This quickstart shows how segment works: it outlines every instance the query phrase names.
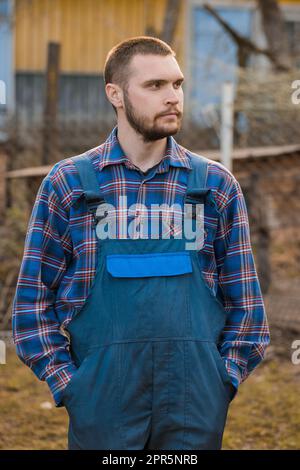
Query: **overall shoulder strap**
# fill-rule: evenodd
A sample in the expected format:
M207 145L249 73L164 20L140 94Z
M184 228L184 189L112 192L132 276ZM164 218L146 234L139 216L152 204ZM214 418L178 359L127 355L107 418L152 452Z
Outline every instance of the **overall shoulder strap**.
M106 202L100 191L99 184L96 173L91 160L87 153L84 153L71 158L78 171L83 191L82 195L85 199L87 206L88 210L93 216L93 226L95 227L97 223L96 211L99 203Z
M196 203L201 200L213 207L215 212L219 215L219 210L213 196L211 189L207 186L208 164L208 159L203 156L188 151L191 159L192 170L189 171L188 177L186 194L185 198L185 202Z
M93 165L89 156L85 153L72 157L72 161L73 161L78 171L83 190L88 199L91 199L93 196L100 195L99 185L95 171Z
M201 199L207 195L210 189L206 187L207 183L208 161L205 157L189 152L191 162L192 170L189 171L188 176L186 194L186 200L188 200Z
M192 168L188 175L187 190L189 192L194 192L192 191L206 188L207 177L208 165L208 161L205 157L189 152L190 156Z

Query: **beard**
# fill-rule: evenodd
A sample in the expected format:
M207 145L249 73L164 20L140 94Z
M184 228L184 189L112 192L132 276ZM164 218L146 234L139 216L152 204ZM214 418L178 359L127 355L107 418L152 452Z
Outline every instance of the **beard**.
M129 123L134 130L143 137L143 142L150 142L158 140L175 134L179 131L180 127L181 119L181 112L178 116L180 120L178 126L172 130L168 130L162 125L157 124L155 119L153 126L147 124L148 118L142 115L139 115L134 108L129 98L126 90L124 90L124 99L125 109L124 109L126 117Z

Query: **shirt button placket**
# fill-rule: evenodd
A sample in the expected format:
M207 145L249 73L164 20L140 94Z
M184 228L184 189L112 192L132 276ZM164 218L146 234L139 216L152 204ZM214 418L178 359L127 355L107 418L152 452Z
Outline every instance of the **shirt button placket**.
M137 209L135 219L136 217L136 226L140 225L143 231L144 222L142 217L141 219L141 213L140 209ZM141 198L142 185L144 184L145 180L142 180L140 184L139 191L138 190L137 204L140 204Z

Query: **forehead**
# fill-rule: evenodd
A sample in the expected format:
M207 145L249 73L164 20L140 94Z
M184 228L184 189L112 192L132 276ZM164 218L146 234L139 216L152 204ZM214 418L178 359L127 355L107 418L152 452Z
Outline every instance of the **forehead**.
M130 67L131 75L130 79L136 82L142 82L147 80L156 79L169 80L171 81L183 78L183 75L177 62L174 56L170 55L164 56L148 54L147 55L137 54L132 59L130 63Z

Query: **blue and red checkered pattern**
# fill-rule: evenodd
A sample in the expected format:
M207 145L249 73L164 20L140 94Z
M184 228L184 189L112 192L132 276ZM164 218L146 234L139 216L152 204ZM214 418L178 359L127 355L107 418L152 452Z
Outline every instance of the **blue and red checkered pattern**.
M69 352L69 341L64 329L76 311L82 307L88 294L96 273L97 243L92 214L88 212L80 197L83 192L75 165L70 158L65 158L54 165L41 184L34 204L25 241L24 252L14 298L12 315L13 335L18 356L35 374L40 380L47 380L56 406L61 406L61 394L76 369ZM233 384L237 387L262 360L270 339L269 328L251 246L249 224L245 200L239 183L230 171L218 162L209 159L207 186L211 189L220 214L217 222L204 212L205 225L215 224L215 238L206 243L201 251L204 278L209 288L222 299L226 312L227 318L219 349ZM105 142L87 152L97 173L101 190L107 202L117 207L119 195L127 195L127 206L142 204L150 208L151 204L181 204L186 190L187 176L191 168L190 159L187 149L177 143L173 137L168 137L166 151L162 160L146 172L140 171L123 152L118 140L116 125Z

